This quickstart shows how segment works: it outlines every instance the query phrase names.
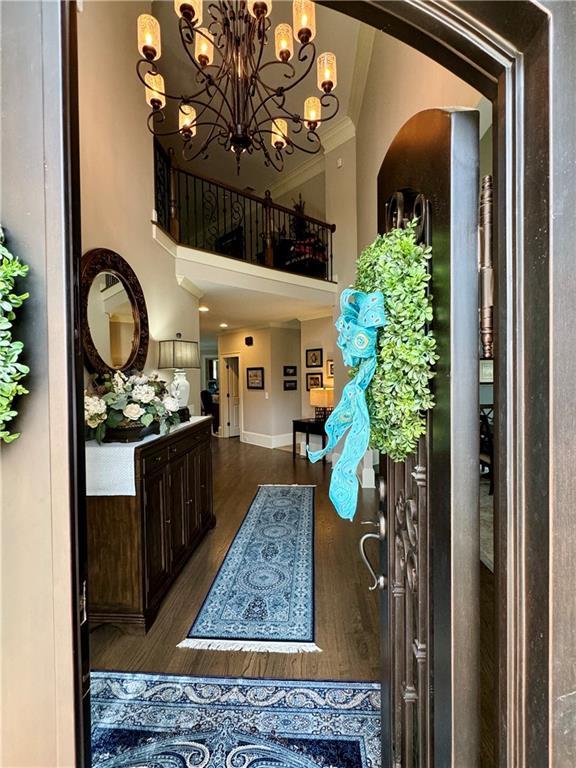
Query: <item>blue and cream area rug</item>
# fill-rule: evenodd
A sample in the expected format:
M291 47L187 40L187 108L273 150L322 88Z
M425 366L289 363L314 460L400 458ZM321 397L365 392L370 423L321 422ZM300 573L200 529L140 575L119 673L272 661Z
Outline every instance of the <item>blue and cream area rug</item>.
M301 485L261 485L231 546L194 623L187 636L177 647L215 650L293 653L320 650L315 643L314 600L314 487Z
M97 672L92 674L92 768L378 768L380 764L380 691L377 683L338 683L177 677L140 674Z

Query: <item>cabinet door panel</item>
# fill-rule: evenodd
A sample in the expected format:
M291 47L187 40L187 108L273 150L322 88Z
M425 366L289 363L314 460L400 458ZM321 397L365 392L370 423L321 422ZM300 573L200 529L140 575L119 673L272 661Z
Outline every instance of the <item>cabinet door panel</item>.
M166 471L162 470L144 477L144 495L145 501L144 514L146 542L145 546L146 568L146 602L147 606L153 605L163 592L170 575L170 553L166 522L167 476Z
M186 486L187 490L188 508L188 529L189 541L193 542L198 535L201 526L200 521L200 514L198 498L199 473L198 456L198 451L192 450L187 456L187 482Z
M197 494L199 523L200 527L204 527L210 524L213 516L212 507L212 464L210 446L209 444L200 448L197 454L198 478Z
M182 560L186 557L189 549L190 541L189 509L187 487L187 458L184 454L181 458L170 460L169 469L169 492L168 496L169 504L167 512L167 522L169 527L172 563L172 568L177 569Z

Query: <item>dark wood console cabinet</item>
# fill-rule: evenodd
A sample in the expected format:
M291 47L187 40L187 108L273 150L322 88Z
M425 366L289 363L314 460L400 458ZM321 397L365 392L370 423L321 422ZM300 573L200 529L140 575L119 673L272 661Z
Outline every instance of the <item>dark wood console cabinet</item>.
M107 622L146 632L150 627L169 588L206 532L216 524L213 511L210 419L181 428L170 434L135 447L134 460L136 496L89 496L87 500L89 569L88 588L89 621L94 625Z

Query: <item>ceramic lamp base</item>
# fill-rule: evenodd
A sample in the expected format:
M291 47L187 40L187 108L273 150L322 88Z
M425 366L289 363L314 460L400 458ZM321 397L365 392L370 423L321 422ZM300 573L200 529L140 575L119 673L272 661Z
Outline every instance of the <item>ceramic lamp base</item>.
M172 383L170 389L172 396L178 400L179 406L181 408L187 408L190 394L190 384L187 379L185 371L182 369L175 369Z

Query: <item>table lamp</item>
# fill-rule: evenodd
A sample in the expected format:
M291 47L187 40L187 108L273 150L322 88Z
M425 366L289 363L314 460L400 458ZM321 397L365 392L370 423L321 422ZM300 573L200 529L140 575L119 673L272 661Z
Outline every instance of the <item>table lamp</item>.
M334 388L322 387L311 388L310 393L310 405L315 408L315 419L321 421L325 421L333 410L334 402Z
M190 384L187 379L185 369L200 368L199 346L197 341L190 341L181 339L181 333L176 333L176 339L159 341L159 356L158 369L174 369L174 377L170 389L172 396L177 399L180 407L179 413L181 421L188 421L190 417L188 406L190 391Z

